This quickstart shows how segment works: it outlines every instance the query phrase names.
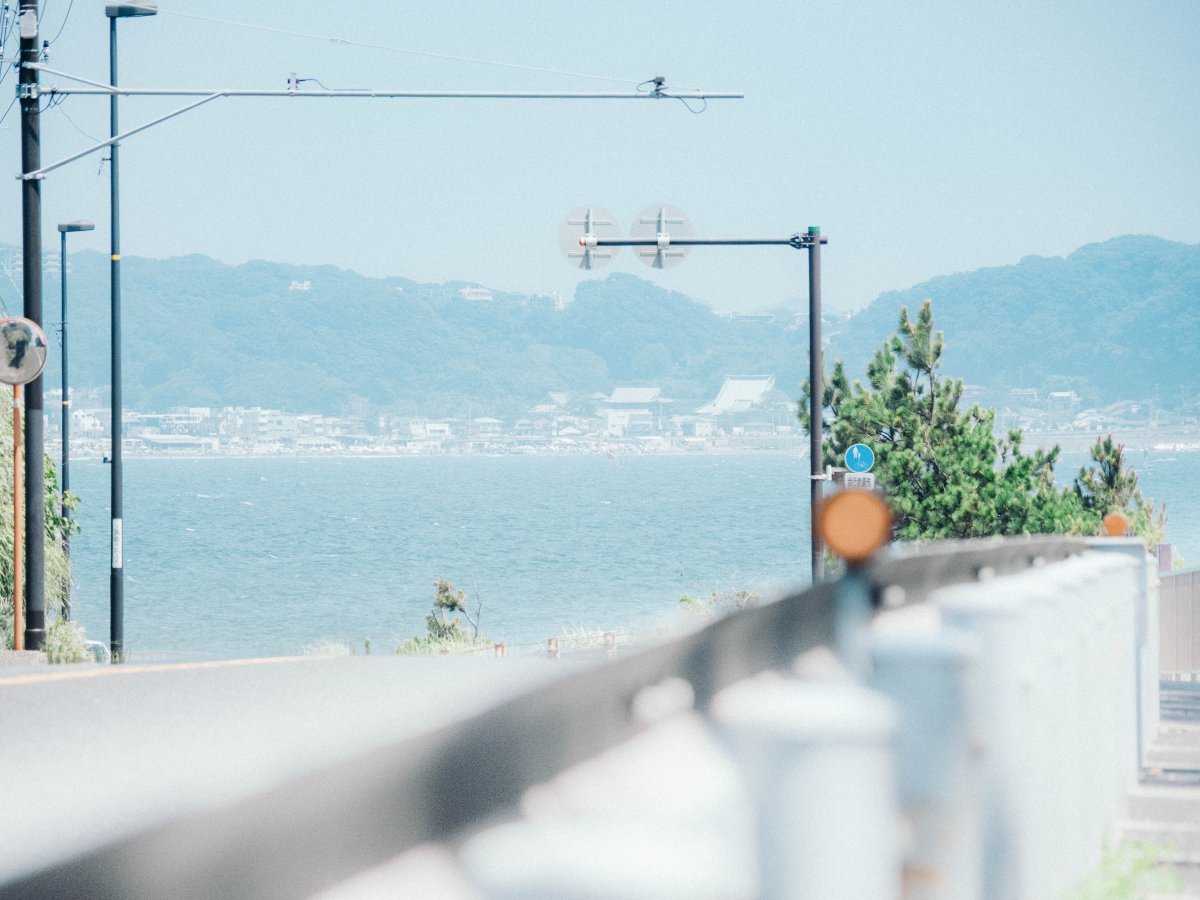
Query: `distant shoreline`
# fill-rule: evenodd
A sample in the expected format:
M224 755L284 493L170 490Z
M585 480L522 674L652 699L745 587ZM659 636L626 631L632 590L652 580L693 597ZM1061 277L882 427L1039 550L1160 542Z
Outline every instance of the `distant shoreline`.
M432 451L414 451L401 448L385 448L377 449L349 448L323 451L297 450L200 453L192 451L125 451L124 459L232 460L247 459L390 459L564 457L590 456L607 457L617 462L624 458L647 456L761 455L794 456L798 459L806 459L808 455L808 442L795 441L772 446L751 446L719 445L710 447L646 446L619 444L592 447L558 448L537 448L518 450L456 449ZM71 454L71 461L107 459L107 454L85 452Z
M450 457L471 458L605 456L617 461L625 457L650 456L747 455L793 455L798 459L808 459L807 437L769 438L720 439L710 444L683 445L662 440L639 442L628 441L594 442L549 446L527 445L413 450L399 446L381 446L374 448L351 447L319 450L307 449L263 449L201 453L189 449L152 451L125 449L125 459L169 459L192 460L217 459L272 459L283 458L326 459L330 458L377 459ZM1023 450L1059 448L1070 453L1086 452L1098 439L1111 434L1115 442L1132 452L1200 452L1200 427L1098 430L1093 432L1069 430L1023 431ZM71 455L74 462L105 459L107 454L86 448ZM56 457L57 451L48 445L47 452Z
M1200 452L1200 427L1175 428L1115 429L1090 432L1064 430L1060 431L1024 432L1023 449L1047 449L1057 444L1064 452L1086 452L1097 440L1111 434L1115 443L1122 445L1127 451L1148 452Z

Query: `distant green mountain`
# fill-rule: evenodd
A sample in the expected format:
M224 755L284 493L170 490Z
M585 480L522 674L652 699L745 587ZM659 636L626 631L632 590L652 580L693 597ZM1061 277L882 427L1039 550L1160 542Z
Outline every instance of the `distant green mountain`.
M778 389L795 398L807 371L807 327L786 312L759 318L724 318L691 299L623 273L583 283L563 310L549 297L492 293L492 300L463 298L465 283L421 284L402 278L369 278L340 269L255 262L231 267L200 255L161 260L126 257L123 267L125 403L129 409L158 410L187 405L257 405L295 411L337 412L357 400L381 411L446 414L475 409L481 414L516 415L554 390L584 396L623 385L657 385L683 409L713 398L724 375L775 375ZM1200 342L1200 247L1136 235L1085 247L1064 258L1028 257L1015 265L941 277L904 291L884 293L864 311L828 330L827 367L840 356L856 374L897 324L899 307L932 298L938 326L947 334L946 373L984 387L1075 389L1090 406L1118 399L1155 399L1169 407L1200 395L1200 368L1193 355ZM103 253L83 252L71 256L71 380L76 390L109 384L108 259ZM59 288L56 272L46 271L45 322L57 323ZM9 284L0 294L12 311L20 311ZM47 370L47 388L58 386L58 365Z
M716 317L706 306L631 276L617 275L580 285L573 302L558 310L552 297L494 293L491 300L464 299L465 283L421 284L402 278L374 279L331 267L306 267L260 262L231 267L200 255L158 261L126 257L122 267L125 405L130 409L157 410L186 405L256 405L295 411L337 412L354 400L379 410L439 414L475 410L515 416L556 390L584 396L620 385L653 384L685 406L712 399L725 375L774 374L780 387L797 395L806 361L806 337L789 321ZM69 324L73 389L109 384L108 260L102 253L80 253L71 257ZM45 277L45 321L57 321L59 286L56 272ZM58 386L58 368L47 372L47 388Z
M1171 407L1194 401L1200 389L1200 247L1147 236L1126 236L1083 247L1064 258L1026 257L1016 264L936 278L905 291L886 292L850 321L827 350L827 368L839 356L853 372L861 374L869 357L896 328L902 304L914 311L926 297L932 299L937 327L946 334L945 372L969 383L991 388L1034 387L1050 390L1075 390L1089 406L1120 399L1152 399Z

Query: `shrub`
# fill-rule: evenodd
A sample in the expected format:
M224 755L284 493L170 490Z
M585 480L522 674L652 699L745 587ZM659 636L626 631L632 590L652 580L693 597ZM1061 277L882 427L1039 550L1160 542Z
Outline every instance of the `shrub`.
M403 655L431 655L470 652L491 646L491 641L478 635L479 605L473 619L466 607L466 594L444 579L440 579L435 585L435 597L432 611L425 618L427 635L414 637L399 643L394 652ZM466 617L469 628L464 625L458 615L450 619L449 614L460 612Z
M72 621L57 619L47 629L44 648L47 655L47 661L51 664L81 663L90 659L91 655L88 651L84 629Z

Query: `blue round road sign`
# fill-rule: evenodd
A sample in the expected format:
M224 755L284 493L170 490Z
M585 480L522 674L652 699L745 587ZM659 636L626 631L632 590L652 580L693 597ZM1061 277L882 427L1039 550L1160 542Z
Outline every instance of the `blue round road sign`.
M867 445L862 443L856 443L847 449L844 456L847 469L856 473L865 473L870 471L874 465L875 457L873 450Z

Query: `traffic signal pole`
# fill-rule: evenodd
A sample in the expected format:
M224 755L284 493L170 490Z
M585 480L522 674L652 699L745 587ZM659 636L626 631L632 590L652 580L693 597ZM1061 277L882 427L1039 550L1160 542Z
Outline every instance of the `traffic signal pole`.
M823 486L826 479L823 461L823 403L823 374L821 344L821 286L820 247L829 241L816 226L786 238L674 238L664 231L651 238L612 239L599 237L593 232L585 231L578 243L585 250L606 247L655 247L662 253L673 247L708 246L787 246L797 249L807 249L809 253L808 282L810 416L810 490L811 574L814 585L824 578L824 549L817 525L817 516L823 496Z

